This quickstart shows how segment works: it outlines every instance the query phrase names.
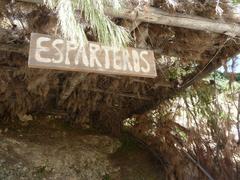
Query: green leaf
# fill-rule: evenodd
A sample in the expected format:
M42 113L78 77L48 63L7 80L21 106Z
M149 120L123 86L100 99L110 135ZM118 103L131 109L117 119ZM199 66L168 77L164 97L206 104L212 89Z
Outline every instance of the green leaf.
M56 11L59 21L60 28L63 36L68 39L78 42L79 44L83 44L87 40L83 25L80 22L80 18L83 18L89 24L93 31L95 36L97 37L99 42L109 45L118 46L126 46L131 41L131 37L129 32L124 28L115 24L115 23L111 21L109 17L104 14L104 8L107 6L111 6L117 10L121 7L121 1L119 0L109 1L111 0L51 0L45 0L45 4L50 8ZM77 17L75 12L80 10L80 17Z

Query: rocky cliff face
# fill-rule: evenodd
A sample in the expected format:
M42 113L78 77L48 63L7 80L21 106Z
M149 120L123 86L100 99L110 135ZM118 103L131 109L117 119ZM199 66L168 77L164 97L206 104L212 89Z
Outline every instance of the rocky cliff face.
M20 126L15 127L11 127L0 125L0 179L71 179L77 179L84 180L89 179L93 180L104 179L160 179L161 175L159 168L150 155L134 145L127 146L122 144L119 140L91 132L92 133L81 132L76 129L67 129L61 126L55 124L51 124L47 126L40 123L33 122L24 127Z
M24 179L38 178L57 179L100 179L106 175L111 174L118 171L118 169L113 168L108 158L108 154L113 152L117 148L119 143L113 141L110 138L98 136L83 136L82 139L78 139L74 142L68 142L63 140L61 143L53 145L42 145L37 143L27 142L10 138L4 138L0 143L1 148L0 151L1 158L0 163L0 179L18 179L19 176Z

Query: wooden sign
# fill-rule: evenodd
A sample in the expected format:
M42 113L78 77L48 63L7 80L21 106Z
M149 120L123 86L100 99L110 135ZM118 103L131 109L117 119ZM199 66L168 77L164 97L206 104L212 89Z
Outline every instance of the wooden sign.
M85 46L80 46L74 42L68 41L61 39L56 38L46 35L36 33L32 33L31 36L29 58L28 62L28 66L32 68L41 68L72 71L90 72L106 74L112 74L133 76L146 77L150 77L152 78L157 76L156 71L155 60L154 56L153 51L144 50L131 48L121 48L106 46L96 43L92 42L88 42Z

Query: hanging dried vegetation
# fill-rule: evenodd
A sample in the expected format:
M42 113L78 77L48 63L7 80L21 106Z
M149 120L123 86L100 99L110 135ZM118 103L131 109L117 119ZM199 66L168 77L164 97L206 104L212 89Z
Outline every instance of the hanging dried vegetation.
M0 102L0 115L3 117L18 117L31 114L32 115L47 112L51 113L56 110L65 113L74 120L88 119L90 125L94 120L94 123L102 123L106 130L112 131L114 124L118 127L122 120L135 114L142 113L157 106L159 103L176 95L176 92L182 90L207 74L220 65L230 57L236 55L239 51L239 38L231 38L225 35L162 25L153 24L149 24L145 22L136 22L119 18L111 18L111 22L121 26L128 30L133 39L132 46L142 48L154 50L156 58L158 77L154 79L106 75L75 73L59 71L30 69L27 66L27 52L30 33L35 32L60 36L60 28L57 24L58 20L54 12L48 9L44 6L20 2L12 3L2 0L1 5L0 36L0 48L1 52L0 69L1 78L0 85L1 98ZM134 11L150 5L163 10L174 14L175 12L206 17L213 19L221 19L236 22L232 15L231 6L225 3L219 4L225 13L221 16L217 15L215 10L216 2L210 1L192 1L192 3L182 2L178 2L177 6L173 5L170 0L168 5L164 0L155 0L150 3L147 1L128 1L128 8L132 7ZM102 33L101 37L97 37L99 31L97 24L91 24L90 13L86 22L80 19L81 25L85 25L84 32L88 40L96 41L97 39L104 42L112 39L100 40L107 35ZM123 42L116 37L118 42Z
M239 141L240 136L235 132L239 118L236 113L239 113L239 105L236 97L239 91L239 83L237 88L225 88L213 85L209 85L209 81L204 81L198 83L179 96L179 97L170 101L166 102L156 109L147 113L125 120L125 128L132 134L143 144L155 154L165 169L167 179L216 179L223 180L227 179L232 180L239 179L240 171L239 167L240 163L240 158L239 154L240 150ZM222 80L218 82L222 83Z
M229 59L240 52L239 43L239 37L231 37L224 34L220 34L183 28L115 18L107 19L107 24L102 28L117 27L108 37L100 33L99 22L92 22L90 15L85 13L86 19L80 18L81 28L76 25L81 35L72 32L64 22L76 23L76 19L69 21L73 16L61 20L62 11L71 7L56 3L52 8L57 6L58 19L55 13L44 6L20 2L12 3L8 1L0 1L0 123L7 123L11 121L30 119L41 114L65 116L72 123L76 123L85 128L94 127L115 134L119 134L122 127L122 121L130 117L135 117L135 119L128 119L126 128L157 154L166 169L166 173L171 180L174 175L181 179L189 178L194 179L214 178L219 179L234 179L239 177L239 149L229 132L233 121L227 117L220 114L221 110L219 105L212 101L215 92L204 84L193 86L184 97L181 102L173 104L167 100L175 97L189 86L195 83L223 64ZM155 79L139 78L111 75L102 75L39 69L28 69L27 64L28 44L31 31L59 36L63 34L68 38L75 38L79 40L83 38L93 41L99 41L111 44L126 44L131 36L132 42L131 46L147 49L153 49L155 53L158 75ZM172 0L165 0L137 1L128 1L128 8L132 7L133 13L149 5L173 14L178 13L198 16L238 23L229 3L207 0L178 1ZM180 112L185 112L191 126L180 125L175 119ZM95 9L95 13L102 15L103 9ZM93 0L87 1L73 1L92 4ZM145 113L152 109L156 109L150 113ZM60 27L57 25L60 17ZM223 9L222 16L218 15ZM102 0L97 5L101 6ZM200 106L195 104L201 102ZM171 111L172 107L176 108Z

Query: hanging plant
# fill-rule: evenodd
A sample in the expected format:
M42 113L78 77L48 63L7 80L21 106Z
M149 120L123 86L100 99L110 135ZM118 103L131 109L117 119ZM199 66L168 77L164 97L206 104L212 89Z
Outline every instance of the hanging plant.
M58 18L61 32L64 38L71 39L69 40L75 41L81 44L87 41L86 35L84 30L84 26L80 23L80 19L78 19L76 15L76 11L80 12L80 17L89 23L91 27L99 42L109 45L118 46L126 46L131 40L130 33L124 28L115 24L111 19L104 14L104 8L107 6L111 6L114 10L118 10L122 7L121 5L122 3L118 0L112 0L114 1L106 0L44 0L44 3L50 8L56 11Z

